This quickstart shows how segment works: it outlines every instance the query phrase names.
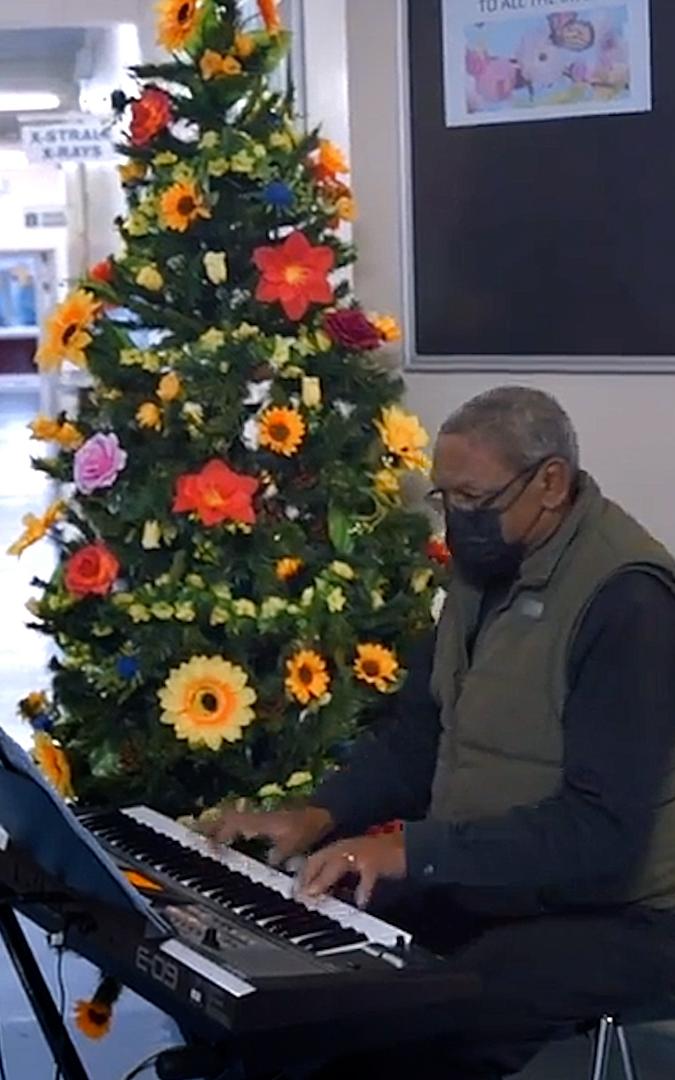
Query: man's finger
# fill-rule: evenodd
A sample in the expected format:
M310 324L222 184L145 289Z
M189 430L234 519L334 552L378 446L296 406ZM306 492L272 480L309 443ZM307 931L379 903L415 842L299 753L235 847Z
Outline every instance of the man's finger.
M310 897L314 897L326 894L349 872L353 869L345 860L344 853L328 850L321 859L314 855L306 866L300 888L301 892ZM314 859L318 860L313 866L307 867Z
M368 906L378 879L378 874L371 863L362 863L359 868L360 872L360 880L357 888L355 892L355 900L358 907L364 909Z

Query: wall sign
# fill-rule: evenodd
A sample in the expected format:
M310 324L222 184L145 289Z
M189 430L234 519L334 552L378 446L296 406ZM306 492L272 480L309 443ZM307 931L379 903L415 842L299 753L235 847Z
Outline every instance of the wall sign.
M31 162L44 163L75 163L98 162L114 159L115 153L110 120L84 115L83 116L44 124L30 124L22 126L22 140L25 152Z
M553 119L577 116L650 111L652 105L649 0L443 0L444 73L447 126L451 127Z

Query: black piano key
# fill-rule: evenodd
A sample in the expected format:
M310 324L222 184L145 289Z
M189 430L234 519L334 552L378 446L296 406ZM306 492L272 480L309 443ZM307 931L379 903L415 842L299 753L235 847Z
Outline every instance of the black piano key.
M342 929L341 931L329 932L308 939L298 943L301 947L313 952L318 952L360 943L367 942L368 939L366 935L347 929Z

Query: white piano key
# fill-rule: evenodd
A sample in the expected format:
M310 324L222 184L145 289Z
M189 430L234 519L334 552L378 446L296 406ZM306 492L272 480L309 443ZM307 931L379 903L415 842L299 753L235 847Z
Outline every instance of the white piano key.
M216 845L182 825L149 808L141 806L122 811L126 816L160 834L175 840L185 848L190 849L243 875L251 881L262 884L286 898L295 900L310 911L315 911L332 919L344 927L364 934L371 943L392 947L398 944L411 944L412 938L410 934L379 919L332 897L324 897L314 900L298 896L295 891L294 879L225 845Z

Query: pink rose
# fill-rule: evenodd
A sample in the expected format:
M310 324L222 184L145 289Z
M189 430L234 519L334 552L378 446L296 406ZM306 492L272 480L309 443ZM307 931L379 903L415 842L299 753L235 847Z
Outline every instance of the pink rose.
M98 433L89 439L76 453L74 459L74 481L79 492L88 495L99 489L112 487L120 472L126 467L128 454L121 448L117 435Z

